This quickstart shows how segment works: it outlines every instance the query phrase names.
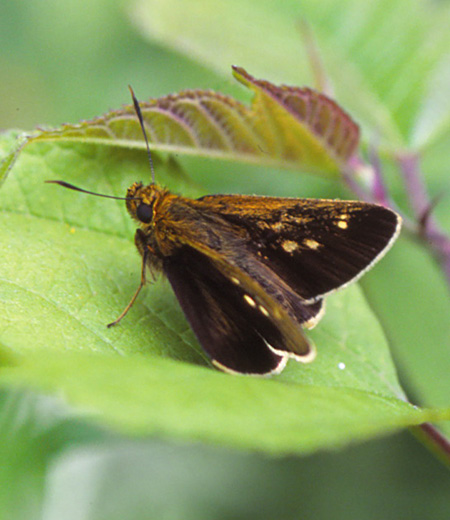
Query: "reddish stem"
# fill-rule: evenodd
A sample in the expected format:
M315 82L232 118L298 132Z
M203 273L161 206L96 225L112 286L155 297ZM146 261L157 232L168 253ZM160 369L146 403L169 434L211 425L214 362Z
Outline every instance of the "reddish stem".
M450 240L440 228L438 224L432 215L433 204L428 197L425 186L420 173L419 158L417 154L404 154L397 157L409 198L411 207L415 215L418 224L417 229L418 233L430 246L442 265L448 283L450 286Z
M423 423L415 428L414 430L419 438L423 440L424 444L442 461L448 466L450 466L450 440L445 436L431 423Z

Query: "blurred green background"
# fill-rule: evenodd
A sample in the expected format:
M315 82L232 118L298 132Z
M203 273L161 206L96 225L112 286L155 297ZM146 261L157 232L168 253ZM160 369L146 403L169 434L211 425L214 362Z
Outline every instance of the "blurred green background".
M262 455L241 453L209 446L176 444L154 440L131 440L89 424L56 400L24 392L4 390L0 393L0 500L2 519L84 520L89 519L238 519L242 518L319 519L395 519L443 519L449 516L449 480L447 471L408 433L347 449L301 458L272 459ZM312 85L312 79L293 17L292 52L288 59L298 63L288 77L271 65L281 50L273 47L273 56L263 55L252 61L252 49L239 48L239 35L257 34L256 38L271 38L271 29L260 12L252 12L252 1L236 4L236 54L226 48L221 26L204 24L210 9L212 18L221 2L193 2L190 13L179 21L174 10L174 22L193 30L216 33L217 45L214 62L203 57L196 46L189 47L185 38L164 39L166 18L158 18L159 7L170 4L176 11L177 2L148 2L155 16L154 40L148 38L151 29L144 29L143 2L93 0L84 3L74 0L14 1L0 4L1 71L0 98L0 129L18 128L24 130L87 119L130 101L126 86L131 83L140 98L156 97L187 88L211 88L246 99L246 93L231 79L230 64L244 65L255 76L271 73L270 81ZM214 189L242 190L264 192L269 173L264 176L225 176L219 167L215 178L202 176L204 183ZM449 137L439 138L439 116L431 117L438 137L424 150L432 172L430 187L437 190L443 177L440 158L446 154ZM322 9L331 6L338 25L340 9L353 5L356 13L351 25L342 28L342 34L361 24L364 1L325 1ZM411 143L412 126L397 104L398 131L391 130L399 144ZM325 180L307 180L305 189L326 196L331 187ZM284 172L278 177L280 194L303 182ZM437 12L446 2L418 2L426 12ZM388 2L378 1L375 16L382 20ZM423 36L411 23L411 39ZM260 0L261 10L269 9L272 2ZM410 101L420 113L421 103L412 97ZM362 123L375 124L361 112ZM274 33L281 22L273 16ZM408 4L394 1L399 9ZM179 2L180 9L190 2ZM390 33L395 41L395 26Z

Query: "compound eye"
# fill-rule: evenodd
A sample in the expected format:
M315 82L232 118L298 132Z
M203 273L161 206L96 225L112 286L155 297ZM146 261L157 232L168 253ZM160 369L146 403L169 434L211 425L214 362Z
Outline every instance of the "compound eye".
M136 211L136 215L139 220L144 223L149 223L152 221L153 213L152 206L148 204L142 203L137 207Z

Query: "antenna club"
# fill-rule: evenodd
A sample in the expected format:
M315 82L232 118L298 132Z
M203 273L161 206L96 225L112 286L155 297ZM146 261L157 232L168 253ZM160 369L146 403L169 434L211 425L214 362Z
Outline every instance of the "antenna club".
M156 182L155 181L155 176L153 162L151 152L147 135L145 128L144 121L140 107L139 103L134 93L134 91L130 84L128 85L132 98L135 111L139 121L146 145L147 153L149 160L151 171L152 179L152 183Z
M54 184L76 191L96 196L113 199L118 200L130 200L130 197L119 197L110 195L102 194L83 189L61 180L46 180L45 183ZM140 200L139 198L134 200Z

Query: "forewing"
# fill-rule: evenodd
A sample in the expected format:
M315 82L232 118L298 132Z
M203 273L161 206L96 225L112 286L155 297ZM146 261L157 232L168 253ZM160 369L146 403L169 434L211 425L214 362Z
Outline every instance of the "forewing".
M303 334L300 324L291 318L278 302L269 296L257 282L225 259L200 251L185 245L175 254L163 260L163 269L169 280L184 312L200 343L215 365L224 370L238 373L264 375L281 371L285 364L288 354L302 361L311 361L314 356L314 350Z
M239 230L245 230L245 238L247 245L261 261L277 274L306 302L313 302L357 279L384 255L395 240L400 229L401 219L395 212L382 206L361 202L318 199L294 199L265 197L212 195L193 201L200 207L222 218Z

